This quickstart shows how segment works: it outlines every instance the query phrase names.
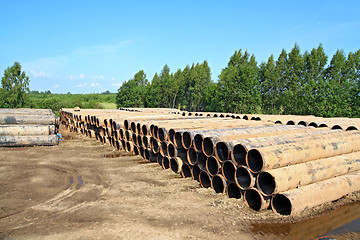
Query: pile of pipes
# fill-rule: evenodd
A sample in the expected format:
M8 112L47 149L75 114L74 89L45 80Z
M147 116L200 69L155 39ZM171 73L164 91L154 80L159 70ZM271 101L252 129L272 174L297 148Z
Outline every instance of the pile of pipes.
M58 144L57 127L58 129L57 116L49 109L32 109L22 108L14 109L0 108L0 147L13 147L36 146L52 146Z
M360 133L355 127L345 130L335 128L308 126L301 124L281 125L269 120L265 121L237 115L218 113L198 113L182 112L172 109L127 109L117 110L82 110L64 109L60 111L61 121L69 130L95 138L101 142L110 144L119 150L124 150L140 156L152 162L157 162L163 169L170 169L184 177L190 177L200 182L201 186L206 188L211 187L218 193L226 193L228 197L243 199L248 207L256 211L272 208L275 213L286 215L302 212L303 210L336 200L352 192L360 191ZM335 119L321 119L325 121L349 126L350 121ZM297 116L295 118L308 123L313 120L314 116ZM262 115L262 119L270 119L271 115ZM283 116L283 119L291 118L295 120L294 116ZM280 119L279 115L271 119Z

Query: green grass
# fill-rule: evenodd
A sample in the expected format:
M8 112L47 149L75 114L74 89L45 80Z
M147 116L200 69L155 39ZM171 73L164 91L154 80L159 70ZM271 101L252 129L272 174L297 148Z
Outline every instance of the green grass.
M103 102L99 104L100 108L105 109L116 109L116 104L114 103Z

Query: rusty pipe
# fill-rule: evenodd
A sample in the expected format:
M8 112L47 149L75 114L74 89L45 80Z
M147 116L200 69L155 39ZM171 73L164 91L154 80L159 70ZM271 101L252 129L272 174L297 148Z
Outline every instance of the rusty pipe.
M199 177L200 183L202 187L207 188L211 187L211 178L209 174L205 171L201 171Z
M333 157L315 160L308 162L297 164L275 169L273 169L259 173L257 177L257 186L263 195L269 196L280 192L310 184L315 182L322 181L337 176L360 170L360 152L356 152L348 154Z
M197 154L197 166L202 170L206 170L206 165L207 157L201 152Z
M48 135L55 134L55 125L0 125L0 135Z
M246 205L250 208L256 211L259 211L267 209L270 205L270 198L268 197L263 196L258 189L254 188L250 188L244 192L244 200Z
M227 183L225 179L221 174L216 174L218 175L214 175L211 180L211 186L215 191L217 193L225 193L226 191Z
M200 177L199 179L201 170L198 166L199 165L195 165L193 166L192 166L191 170L192 178L193 180L200 181Z
M206 161L206 169L209 175L212 176L216 175L221 172L221 165L218 160L215 156L210 156L212 157L208 157Z
M185 178L192 177L191 170L191 168L189 164L185 163L184 162L181 168L181 176Z
M229 198L233 198L240 199L242 196L242 190L240 190L240 189L234 182L230 182L230 184L229 182L226 188L226 193Z
M180 173L182 168L183 162L180 158L176 157L172 157L174 158L170 158L170 166L171 170L175 173Z
M0 114L0 124L21 124L43 125L55 125L56 121L56 117L57 118L55 114L49 115L22 115L4 114Z
M15 147L34 146L51 146L58 145L59 141L58 136L53 134L54 135L42 135L22 136L0 136L0 147Z
M254 187L256 182L256 176L255 174L251 172L249 168L245 166L241 166L237 168L235 174L235 181L237 185L238 185L240 189L245 190L249 189Z
M235 180L236 165L230 160L226 160L228 161L223 162L221 170L222 171L222 175L225 177L226 181L230 182L234 182Z
M271 203L272 210L276 213L283 215L291 215L299 213L305 210L305 209L309 209L328 202L334 201L344 196L353 192L360 191L360 171L355 172L322 181L286 191L273 196Z
M163 156L162 161L162 165L163 169L169 169L170 167L170 162L168 157L167 156Z
M350 153L356 151L360 151L360 132L356 131L351 131L347 132L343 132L343 137L341 138L321 139L309 140L301 142L266 147L255 149L251 149L246 156L246 162L251 171L255 173L272 169L278 168L289 165L306 162L317 159L330 157L338 155Z

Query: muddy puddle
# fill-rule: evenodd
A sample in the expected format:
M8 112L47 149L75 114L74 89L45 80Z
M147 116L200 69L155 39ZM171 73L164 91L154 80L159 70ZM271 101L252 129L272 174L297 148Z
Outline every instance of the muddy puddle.
M355 202L350 204L340 207L332 211L329 211L318 217L303 221L292 223L268 223L257 224L259 223L252 224L251 232L258 234L271 236L275 239L316 239L323 236L332 236L352 232L360 232L360 202Z

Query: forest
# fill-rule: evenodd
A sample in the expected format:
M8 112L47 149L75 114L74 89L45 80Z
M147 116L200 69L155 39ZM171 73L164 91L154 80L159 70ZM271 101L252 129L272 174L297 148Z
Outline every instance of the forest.
M289 53L283 50L276 59L272 54L266 62L258 63L254 55L240 49L232 55L226 67L222 70L216 82L211 79L211 70L206 61L188 66L173 73L167 65L149 81L143 70L136 73L132 79L125 81L119 89L116 98L117 107L168 107L191 111L207 111L243 113L282 114L311 115L326 117L360 117L360 50L346 55L343 50L339 50L329 59L324 50L322 44L302 54L299 47L296 43Z

